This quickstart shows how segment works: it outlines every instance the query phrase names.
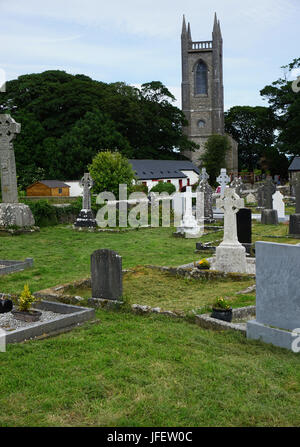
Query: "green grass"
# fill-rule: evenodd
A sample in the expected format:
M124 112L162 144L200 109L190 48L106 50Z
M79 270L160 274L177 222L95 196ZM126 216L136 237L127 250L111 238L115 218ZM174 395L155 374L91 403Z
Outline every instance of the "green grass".
M254 284L255 280L250 280L234 281L221 279L212 281L210 280L199 280L178 276L174 277L167 273L139 266L134 268L134 270L125 274L123 278L123 297L126 303L130 304L141 304L159 308L166 310L187 312L196 309L200 309L206 306L211 306L216 299L221 296L226 296L233 307L238 307L241 303L241 297L234 294L238 291L241 291ZM77 288L71 287L65 290L65 294L78 295L84 297L91 297L91 288ZM255 295L247 298L248 304L255 304Z
M66 334L43 340L37 340L8 346L6 353L0 353L0 426L262 426L299 426L300 373L299 356L289 351L246 339L242 334L230 331L218 332L202 329L184 320L178 320L159 315L138 316L125 311L113 312L98 310L99 325L89 323ZM64 226L44 228L40 233L2 238L0 258L15 259L34 258L35 267L26 271L0 277L0 292L20 292L27 280L33 292L38 290L89 276L91 252L99 248L112 248L123 256L123 267L143 272L142 266L149 264L176 266L199 259L200 255L194 253L196 241L171 237L173 229L147 229L120 234L104 233L77 233ZM254 303L254 295L234 295L236 285L240 291L244 285L229 281L210 283L185 280L157 274L153 270L151 276L129 274L125 292L130 299L142 304L140 298L159 306L158 300L166 300L183 309L189 304L208 303L220 286L235 306ZM253 227L254 239L298 243L298 240L286 239L286 226L266 227L255 223ZM203 236L203 240L221 239L223 231ZM281 239L267 238L274 233Z
M216 426L299 426L300 373L299 357L288 351L257 342L247 340L244 336L231 331L217 332L202 329L186 322L156 315L140 317L127 313L97 311L101 323L97 325L88 324L83 328L49 339L8 346L8 352L0 355L0 404L3 409L0 415L0 426Z

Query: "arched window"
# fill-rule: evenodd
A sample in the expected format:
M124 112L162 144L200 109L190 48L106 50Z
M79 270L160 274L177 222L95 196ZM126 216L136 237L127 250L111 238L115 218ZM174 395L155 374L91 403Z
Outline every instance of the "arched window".
M199 128L204 128L205 126L205 121L203 120L199 120L198 123L197 122Z
M207 65L202 61L200 61L197 65L196 69L195 78L195 94L207 94L208 92Z

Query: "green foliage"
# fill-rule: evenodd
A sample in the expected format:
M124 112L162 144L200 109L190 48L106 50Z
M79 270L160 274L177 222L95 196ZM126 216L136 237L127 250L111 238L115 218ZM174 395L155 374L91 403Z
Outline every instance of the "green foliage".
M71 219L72 222L78 214L82 207L82 199L78 198L77 202L72 202L69 206L63 207L59 207L51 205L46 199L41 199L37 201L23 200L30 208L33 214L35 220L35 224L40 227L43 227L56 225L59 223L69 223Z
M155 192L159 193L166 192L170 195L174 193L176 191L176 187L171 183L165 182L158 182L153 188L152 186L151 192Z
M279 133L278 138L278 152L290 155L300 155L300 128L299 124L300 120L300 93L292 90L292 81L288 80L292 71L300 67L300 58L293 60L291 63L283 67L284 71L284 76L261 90L261 95L268 100L271 109L277 117L278 123L278 129Z
M92 162L88 167L89 171L94 182L93 192L97 194L104 191L112 192L115 196L117 200L119 196L119 184L127 184L128 195L131 191L132 185L135 178L134 172L132 166L126 158L119 153L107 150L104 152L100 152L94 157Z
M23 290L18 300L18 307L20 311L28 312L30 310L32 303L34 303L36 300L35 296L32 295L29 288L29 285L26 283L24 286Z
M210 177L210 181L212 185L215 185L216 177L220 174L220 169L225 166L226 153L230 148L230 142L227 136L217 135L211 135L208 139L205 145L205 153L202 155L201 160L206 168L207 172Z
M231 307L229 301L223 298L224 297L220 297L216 299L213 304L213 308L225 310L229 310Z
M210 268L210 264L208 260L205 258L203 258L203 259L199 261L196 263L195 264L196 267L200 269L208 269Z
M148 194L148 189L147 185L141 184L136 184L132 186L132 192L142 192L146 194L147 196Z
M240 169L247 169L251 171L260 166L261 157L274 146L276 139L275 134L278 124L277 118L272 109L265 107L236 106L225 112L225 130L238 142L239 150L239 163Z
M117 150L129 158L148 158L177 159L178 155L174 148L181 151L194 149L198 146L189 141L183 133L183 126L187 125L183 112L171 104L174 98L165 86L159 81L143 84L140 90L120 82L109 84L96 81L84 75L73 75L56 70L41 73L25 75L6 83L6 92L1 94L0 113L10 113L22 126L22 132L14 141L17 171L20 176L20 183L24 188L35 181L35 169L40 168L44 170L44 178L53 179L78 179L97 153L106 148Z

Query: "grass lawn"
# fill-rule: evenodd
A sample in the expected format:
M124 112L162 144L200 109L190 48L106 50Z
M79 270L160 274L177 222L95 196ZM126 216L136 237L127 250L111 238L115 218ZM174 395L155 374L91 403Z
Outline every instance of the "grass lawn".
M250 340L232 331L218 332L202 329L187 322L157 315L141 317L129 313L96 311L101 323L96 325L88 324L71 332L49 339L8 346L8 351L0 355L0 406L5 410L0 413L0 426L208 426L299 426L300 372L298 356L288 351Z
M246 339L243 335L231 331L217 332L202 329L184 320L179 320L160 315L138 316L125 311L113 312L98 310L99 325L89 323L66 334L43 340L36 340L8 346L6 353L0 353L0 404L4 410L0 415L0 426L246 426L299 426L300 373L299 356L289 351ZM195 240L172 238L173 228L147 229L119 234L107 233L77 233L64 226L43 228L40 233L2 238L0 259L15 259L34 258L34 268L21 272L0 277L0 292L20 292L25 282L29 281L31 292L89 276L91 252L99 248L111 248L123 256L123 266L133 270L124 281L125 297L135 303L161 305L165 302L181 310L209 304L215 293L224 293L232 299L233 303L250 304L254 296L236 296L235 292L249 285L230 281L212 283L176 278L142 267L148 264L176 266L199 259L200 255L195 253ZM300 241L285 238L286 226L267 227L254 223L253 230L254 239L297 243ZM201 237L203 241L222 239L221 231ZM272 234L278 235L280 239L269 239Z

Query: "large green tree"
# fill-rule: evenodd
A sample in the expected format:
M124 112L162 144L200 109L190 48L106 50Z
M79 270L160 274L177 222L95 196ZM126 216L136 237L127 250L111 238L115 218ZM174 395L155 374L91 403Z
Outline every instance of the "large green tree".
M22 75L16 80L7 82L6 93L2 93L0 99L0 113L10 113L22 126L22 131L15 141L15 150L18 174L24 184L30 181L30 174L37 168L43 169L47 178L68 179L79 178L96 153L106 148L117 149L126 156L134 158L147 158L176 159L182 150L192 150L198 146L189 141L183 133L183 127L187 123L181 110L171 104L174 98L165 86L158 81L143 84L140 90L121 82L109 84L96 81L84 75L71 75L61 71L47 71L39 74Z
M220 172L220 169L225 167L226 154L231 147L229 139L225 134L225 136L217 134L210 136L205 144L205 153L201 156L201 160L209 175L211 184L214 185L216 184L216 179Z
M234 106L225 113L225 129L238 142L239 150L239 168L251 171L260 167L260 160L267 155L270 151L274 152L274 145L276 141L276 131L278 124L277 117L271 108L258 106L254 107L246 106Z
M280 151L289 155L300 155L300 92L292 88L292 81L290 80L292 71L300 67L300 58L295 59L289 64L283 67L284 71L284 76L261 90L261 95L268 100L270 107L276 116L277 116L279 133L278 138L278 147Z

